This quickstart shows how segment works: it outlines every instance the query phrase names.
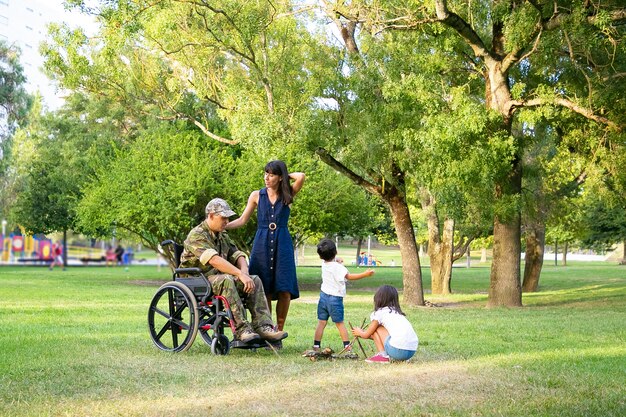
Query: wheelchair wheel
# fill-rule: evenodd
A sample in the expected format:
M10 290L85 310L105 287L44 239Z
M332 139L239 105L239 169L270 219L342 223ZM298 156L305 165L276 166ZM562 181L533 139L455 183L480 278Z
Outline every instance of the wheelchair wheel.
M198 330L198 323L199 319L196 298L188 287L180 283L173 281L165 284L160 287L151 302L148 314L148 322L150 335L155 345L162 350L176 352L182 352L190 348L194 341Z
M216 334L212 341L211 346L211 352L215 355L228 355L230 348L230 344L229 340L227 336L223 334Z

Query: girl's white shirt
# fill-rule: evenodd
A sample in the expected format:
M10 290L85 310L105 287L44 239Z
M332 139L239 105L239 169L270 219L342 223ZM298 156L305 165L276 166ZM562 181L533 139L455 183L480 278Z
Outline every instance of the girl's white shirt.
M346 297L346 292L345 277L349 272L344 265L335 261L330 262L323 262L321 267L322 273L322 278L321 291L328 295L342 297Z
M378 323L386 328L391 338L389 342L391 346L399 349L412 350L417 350L418 344L418 338L411 324L406 317L387 307L384 307L373 312L370 317L372 321L376 320Z

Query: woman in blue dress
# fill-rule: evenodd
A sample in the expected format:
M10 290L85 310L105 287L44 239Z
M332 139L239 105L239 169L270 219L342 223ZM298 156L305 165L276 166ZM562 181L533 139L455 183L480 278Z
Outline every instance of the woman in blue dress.
M278 330L283 330L288 312L291 300L299 297L299 292L296 273L293 242L287 226L290 214L290 207L294 197L303 186L305 174L299 172L289 173L285 163L279 160L268 162L265 168L264 180L265 188L253 191L250 195L246 207L240 217L232 221L225 228L229 230L240 227L247 223L256 208L258 224L250 256L249 269L250 274L259 276L263 283L270 310L272 310L272 301L276 300L276 321Z

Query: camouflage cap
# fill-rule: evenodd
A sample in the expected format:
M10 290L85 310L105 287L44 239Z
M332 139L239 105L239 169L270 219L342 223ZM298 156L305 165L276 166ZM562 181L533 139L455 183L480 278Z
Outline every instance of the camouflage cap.
M213 198L207 205L205 211L207 216L211 213L218 214L223 217L229 217L237 214L233 211L232 211L228 203L224 200L220 198Z

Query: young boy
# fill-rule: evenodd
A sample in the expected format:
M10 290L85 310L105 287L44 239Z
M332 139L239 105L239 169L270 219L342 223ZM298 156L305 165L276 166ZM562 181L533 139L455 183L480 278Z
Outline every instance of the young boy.
M344 348L350 343L348 333L344 324L344 312L343 299L346 294L346 289L345 280L357 280L374 275L374 270L369 269L364 272L357 274L350 273L344 265L336 260L337 249L333 241L329 239L322 239L317 246L317 253L323 261L322 268L322 280L320 296L317 309L318 323L315 331L313 349L315 351L319 351L323 334L325 329L329 316L336 325L343 341Z

